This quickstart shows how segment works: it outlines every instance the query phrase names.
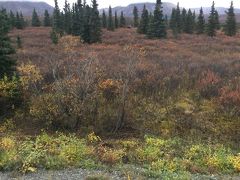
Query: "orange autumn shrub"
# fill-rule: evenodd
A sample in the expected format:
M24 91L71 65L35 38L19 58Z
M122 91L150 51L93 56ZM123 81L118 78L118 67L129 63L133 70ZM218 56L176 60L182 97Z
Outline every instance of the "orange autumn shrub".
M120 90L121 82L116 80L108 79L106 80L105 80L100 83L99 82L99 87L102 92L103 95L106 100L110 101L115 99L118 94Z

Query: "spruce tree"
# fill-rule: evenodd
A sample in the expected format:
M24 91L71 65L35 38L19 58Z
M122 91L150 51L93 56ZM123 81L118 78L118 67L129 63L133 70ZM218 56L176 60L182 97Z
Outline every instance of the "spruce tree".
M11 28L12 30L16 25L16 18L13 12L11 10L10 12L10 16L9 14Z
M19 12L16 13L15 27L18 29L23 29L25 25L25 23L22 13L19 14Z
M5 10L0 10L0 50L0 78L2 78L5 76L3 75L12 76L15 70L16 61L10 56L15 53L15 51L11 44L10 38L8 37L8 33L10 29L9 22L9 18L8 20L7 14Z
M195 9L192 14L193 30L195 31L196 29L196 14Z
M85 5L87 6L83 9L85 9L84 16L83 30L81 35L81 39L82 38L84 42L89 43L91 40L91 38L90 35L91 37L90 30L91 32L90 28L90 24L89 24L91 16L91 7L90 9L89 5Z
M171 17L170 16L170 21L169 25L172 30L174 30L176 27L176 9L174 8L172 8Z
M115 22L114 20L115 24L115 27L116 29L119 28L119 22L118 18L117 11L115 11Z
M194 32L194 21L193 14L189 8L187 15L185 26L185 29L184 29L186 33L191 34Z
M58 5L58 1L56 0L54 0L55 4L55 6L53 14L53 31L57 32L58 33L62 33L62 24L61 13Z
M134 27L138 27L139 25L139 19L138 10L136 6L135 5L133 10L134 20Z
M18 29L22 29L21 26L20 17L18 11L16 14L15 27Z
M103 10L102 17L102 26L103 28L107 28L107 19L106 15L105 10Z
M234 9L233 2L232 0L231 5L227 12L226 11L227 16L226 23L225 21L224 29L225 35L231 36L235 36L237 32L237 30L236 19Z
M179 34L182 30L182 23L181 12L180 7L178 2L175 15L175 23L176 23L175 27Z
M47 27L51 26L51 21L49 13L47 10L45 10L44 15L44 26Z
M64 11L60 12L60 23L61 21L60 26L60 35L62 36L64 33L65 32L64 27L64 12L62 12Z
M148 27L149 21L149 14L147 8L146 10L146 5L144 5L141 18L140 23L138 29L138 33L145 34L147 34Z
M83 5L81 0L78 0L78 2L73 4L72 15L73 13L72 18L72 34L78 36L80 36L82 34L83 30L84 26L83 28L85 22L84 17L85 16L84 13L87 13L83 10L86 9L82 7L85 5Z
M208 36L212 37L215 36L216 36L217 25L216 18L215 2L213 0L212 8L211 6L211 11L208 19L207 32Z
M32 25L33 27L37 27L41 26L41 22L40 21L37 13L35 9L35 7L32 14Z
M108 28L106 28L110 31L114 31L114 26L113 22L112 9L110 5L109 7L108 20Z
M126 19L125 19L123 11L121 11L120 22L119 26L121 27L121 28L126 26Z
M184 8L183 8L181 16L181 20L182 24L181 29L184 30L182 31L186 33L188 30L188 21L187 23L188 17L187 10Z
M196 29L197 27L197 34L203 34L205 29L205 20L204 16L203 9L201 6L200 12L198 18L197 25Z
M150 22L147 35L148 35L149 38L166 38L167 34L166 28L164 20L164 18L162 10L162 4L161 0L157 0L156 6L154 11L154 15Z
M72 32L72 15L70 7L70 4L66 1L68 0L65 0L65 4L63 9L64 11L64 28L63 28L64 30L67 34L71 34Z
M215 17L216 29L219 30L221 29L221 27L219 19L219 15L217 10L215 10Z
M99 16L98 5L96 0L92 0L92 2L91 15L89 25L90 23L90 42L88 43L92 43L99 42L101 41L101 21Z
M164 17L165 24L168 29L169 23L168 16L167 13Z
M22 13L21 11L20 13L20 21L21 29L24 29L26 25L26 22Z

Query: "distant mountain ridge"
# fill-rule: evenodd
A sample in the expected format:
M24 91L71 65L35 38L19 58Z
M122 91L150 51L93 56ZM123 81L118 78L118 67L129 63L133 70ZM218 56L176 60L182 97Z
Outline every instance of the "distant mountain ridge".
M119 15L122 10L124 14L127 17L132 17L133 15L133 9L135 5L138 9L140 15L141 14L144 4L145 4L147 9L149 12L153 12L155 8L155 3L149 3L145 2L147 3L137 3L131 4L125 7L122 7L120 6L112 8L113 13L114 12L117 11ZM164 2L162 6L163 6L163 13L169 15L171 15L172 8L176 7L176 5L172 3ZM106 13L108 13L108 8L104 8L104 9L100 9L100 13L101 13L105 10Z
M138 8L139 12L139 14L141 14L144 4L145 4L148 11L153 13L155 8L155 3L134 3L136 4L131 4L125 7L120 7L120 6L112 8L113 13L114 12L116 11L120 14L121 11L123 11L124 15L127 17L133 17L133 9L135 5ZM164 2L163 3L163 13L169 16L171 15L172 9L172 8L176 8L176 5L172 3ZM216 7L217 11L218 11L219 15L225 15L225 11L229 10L227 9L229 8L220 7ZM203 7L204 14L207 15L210 13L211 7ZM196 12L196 14L198 14L200 10L200 6L199 8L189 8L192 10ZM104 9L100 9L100 13L101 13L105 10L106 13L108 13L108 8L104 8ZM235 12L236 14L240 14L240 9L235 8Z
M42 16L43 15L45 10L48 10L50 14L52 14L54 9L53 7L48 4L44 2L40 2L24 1L0 1L0 9L3 8L7 10L8 11L12 10L15 14L18 10L19 13L20 11L22 12L24 16L31 16L34 8L35 8L38 14L38 15Z

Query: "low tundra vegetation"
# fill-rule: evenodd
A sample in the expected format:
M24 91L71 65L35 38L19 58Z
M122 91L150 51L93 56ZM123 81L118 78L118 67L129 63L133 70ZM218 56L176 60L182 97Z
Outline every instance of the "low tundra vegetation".
M35 36L37 30L29 28L21 32L13 32L12 36L20 33L24 40L23 48L17 51L18 63L16 74L12 77L3 77L0 81L0 167L1 171L16 170L24 173L37 171L39 169L60 169L70 167L116 169L126 172L140 173L144 176L159 178L164 177L171 179L187 179L193 174L230 174L239 173L240 106L239 45L235 38L226 37L222 35L211 40L204 36L184 35L180 39L156 40L149 40L129 29L121 29L115 32L104 32L103 43L89 45L81 43L78 37L66 36L60 37L58 45L51 45L48 35L49 29L43 28L37 29L39 35Z
M65 135L61 133L57 133L50 135L43 133L34 138L25 138L20 140L13 136L4 137L0 139L0 169L3 171L16 170L24 173L31 172L35 172L39 169L60 169L68 167L76 167L96 169L115 169L120 171L129 165L134 165L143 169L140 172L142 176L153 177L167 177L171 178L178 177L183 179L197 173L209 175L210 174L236 174L240 172L240 157L239 150L235 150L220 144L215 144L200 142L189 143L189 141L184 141L183 139L175 138L164 139L151 136L145 136L141 141L136 139L131 139L111 141L103 141L99 137L92 133L85 138L78 138L74 135ZM133 169L129 168L128 171L136 171Z

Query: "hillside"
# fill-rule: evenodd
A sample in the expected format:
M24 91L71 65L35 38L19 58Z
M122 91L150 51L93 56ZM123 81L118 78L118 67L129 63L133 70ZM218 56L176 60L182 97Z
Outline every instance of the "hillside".
M24 16L31 16L32 14L34 7L39 15L43 15L45 10L48 10L50 14L51 13L53 12L53 7L48 4L44 2L39 2L21 1L0 1L0 8L8 9L6 10L8 11L12 10L13 12L20 11L22 12Z
M113 8L113 12L117 11L120 14L121 11L123 11L125 16L130 17L134 16L133 15L132 12L135 5L138 9L140 13L141 12L143 8L144 4L145 4L147 9L148 9L149 12L153 12L155 8L155 3L137 3L135 4L131 4L126 7L119 7L121 6L115 7ZM163 10L164 14L170 15L172 10L172 8L176 7L177 6L171 3L163 3ZM104 9L107 13L108 11L107 7L106 9ZM104 10L102 9L99 11L101 12Z
M134 4L131 4L125 7L120 7L120 6L112 8L114 13L116 11L117 11L119 15L121 11L123 11L125 16L128 17L132 17L133 15L133 10L134 6L136 6L141 14L141 12L143 8L144 4L145 4L148 11L153 13L153 12L155 8L155 3L138 3ZM176 5L172 3L163 3L163 12L169 16L171 15L172 9L172 8L176 7ZM220 7L215 8L218 10L220 16L220 20L223 22L224 21L226 17L225 16L225 10L226 12L228 8ZM207 19L207 17L210 12L211 7L204 7L203 10L206 17ZM240 22L240 9L235 9L235 13L237 14L237 21ZM200 8L190 8L198 14ZM100 12L101 14L104 10L107 12L108 12L108 8L104 8L106 9L101 9Z

